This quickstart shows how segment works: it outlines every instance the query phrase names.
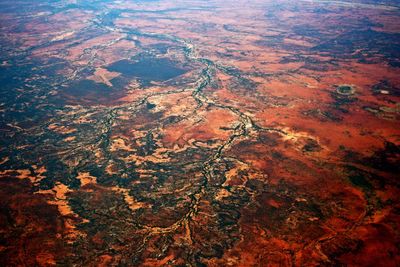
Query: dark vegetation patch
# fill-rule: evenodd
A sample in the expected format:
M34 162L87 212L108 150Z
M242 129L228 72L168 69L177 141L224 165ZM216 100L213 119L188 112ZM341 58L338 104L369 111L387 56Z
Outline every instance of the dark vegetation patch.
M374 85L373 85L371 89L374 95L383 94L393 95L396 96L400 96L400 88L391 83L390 81L386 80L381 80L380 82Z
M124 95L124 91L122 90L126 83L117 78L111 80L113 86L109 86L103 83L98 83L91 80L81 80L74 82L64 89L62 93L62 97L66 96L65 102L73 101L71 102L87 102L101 104L107 103L109 101L116 100Z
M385 142L385 147L382 149L375 152L372 156L365 159L365 162L369 165L377 169L379 169L388 172L396 173L400 173L400 167L398 163L400 162L400 145L397 145L391 142Z
M396 33L388 33L376 31L369 29L365 30L354 30L340 35L316 46L311 49L315 51L329 53L338 58L357 58L360 62L369 63L371 58L374 58L380 56L386 59L390 65L397 67L400 63L400 34Z
M400 173L400 167L398 163L400 159L400 145L397 145L391 142L386 141L383 148L375 151L371 156L366 157L359 153L354 151L346 150L344 158L347 161L360 164L389 173L395 174Z
M320 146L316 140L309 138L308 138L305 145L303 146L302 151L305 152L318 152L322 150L321 146Z
M350 85L337 85L335 91L331 93L331 95L334 100L333 106L336 110L341 112L344 113L348 113L348 108L347 110L348 105L356 101L357 99L354 95L355 91L354 87Z
M158 81L156 82L165 81L174 78L185 73L187 71L182 68L177 66L178 63L166 58L158 58L150 56L144 56L137 59L126 59L118 61L114 63L107 67L108 70L111 71L122 73L125 77L136 78L142 81Z

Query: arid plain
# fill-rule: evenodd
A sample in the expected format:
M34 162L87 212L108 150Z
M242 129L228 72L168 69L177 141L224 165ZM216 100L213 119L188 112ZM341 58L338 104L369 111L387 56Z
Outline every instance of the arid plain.
M82 1L76 0L62 1L2 0L0 7L0 266L386 266L400 266L400 23L400 4L396 1L283 1L279 0L151 1Z

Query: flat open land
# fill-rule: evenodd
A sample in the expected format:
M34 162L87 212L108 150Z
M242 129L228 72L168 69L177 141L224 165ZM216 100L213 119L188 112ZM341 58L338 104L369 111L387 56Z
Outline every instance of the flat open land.
M330 266L400 266L400 2L393 0L332 1L328 0L137 0L0 0L0 266Z

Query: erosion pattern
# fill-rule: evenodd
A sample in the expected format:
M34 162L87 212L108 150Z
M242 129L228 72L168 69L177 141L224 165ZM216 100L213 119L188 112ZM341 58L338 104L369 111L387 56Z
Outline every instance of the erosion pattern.
M0 114L1 118L0 149L0 265L5 266L330 266L400 266L399 156L400 152L400 4L396 1L283 1L279 0L149 1L74 0L62 1L3 0L0 4Z

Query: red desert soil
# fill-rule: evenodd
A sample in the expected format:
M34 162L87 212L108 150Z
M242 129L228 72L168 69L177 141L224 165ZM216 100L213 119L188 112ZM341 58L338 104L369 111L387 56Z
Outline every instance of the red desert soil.
M394 266L400 266L400 126L400 4L395 0L319 1L254 0L176 1L13 1L5 0L0 5L0 118L0 266Z

